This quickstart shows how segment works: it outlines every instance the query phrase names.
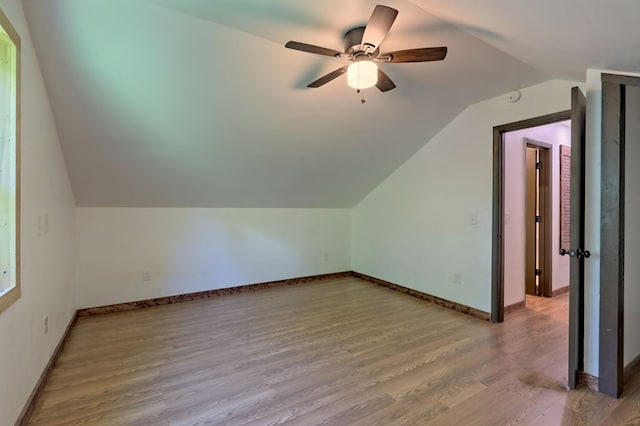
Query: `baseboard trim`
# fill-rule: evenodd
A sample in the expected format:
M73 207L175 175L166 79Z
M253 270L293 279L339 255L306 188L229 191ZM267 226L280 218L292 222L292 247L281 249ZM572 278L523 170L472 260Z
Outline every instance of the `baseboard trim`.
M552 291L552 297L556 297L569 292L569 286L566 286Z
M132 311L138 309L204 299L259 290L269 288L273 288L305 283L333 279L351 277L351 271L341 272L302 277L252 284L184 294L130 302L102 306L82 309L78 310L78 316L83 317L118 312Z
M515 312L524 309L526 306L526 301L523 300L523 301L512 304L504 307L504 313L507 314Z
M489 313L416 290L353 271L341 272L294 278L225 288L143 300L81 309L77 311L77 317L83 317L129 311L156 306L159 306L228 295L253 291L318 281L350 277L356 277L372 283L422 299L450 309L470 315L483 320L489 321L490 317ZM519 309L512 305L514 310Z
M77 311L76 311L69 322L62 336L37 382L34 388L26 402L18 418L15 423L15 426L23 426L27 424L36 407L37 402L51 373L55 364L67 341L71 331L75 325L78 315Z
M585 387L595 392L599 392L599 381L598 377L596 377L588 373L584 372L578 372L578 387Z
M486 321L490 321L490 314L486 312L461 304L454 302L412 289L393 283L353 271L352 270L352 275L372 283L419 298L450 309L473 316Z

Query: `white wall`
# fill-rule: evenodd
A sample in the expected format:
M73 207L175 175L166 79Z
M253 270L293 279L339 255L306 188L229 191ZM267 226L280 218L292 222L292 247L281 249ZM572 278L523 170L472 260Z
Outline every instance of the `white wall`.
M560 192L559 184L560 162L559 145L571 145L571 127L556 123L517 131L505 133L505 185L504 189L505 195L504 201L505 227L503 237L505 248L504 260L505 306L511 305L523 301L525 297L525 246L526 242L525 223L525 195L526 191L525 172L525 137L540 142L545 142L551 146L551 170L550 170L552 210L551 224L552 228L551 244L552 262L551 266L552 276L552 289L556 290L569 285L569 257L559 255L560 207Z
M507 94L470 106L358 204L353 211L353 258L352 265L354 270L486 311L490 311L491 292L492 180L493 170L492 159L493 127L504 124L570 109L570 88L577 83L554 80L522 90L522 99L516 103L509 103ZM454 274L462 274L462 284L454 284ZM473 215L477 215L477 225L472 225Z
M626 366L640 355L640 334L636 328L640 321L640 262L635 260L640 252L640 192L637 188L640 188L640 150L640 88L627 85L626 100L626 111L627 117L625 153L626 174L625 209L625 246L624 283L624 365Z
M63 333L75 309L72 263L73 259L74 203L47 95L24 17L21 0L0 0L0 5L20 35L22 42L22 154L21 173L22 188L21 229L22 297L4 312L0 313L0 424L12 424L19 414ZM37 216L49 214L49 232L43 235L37 235ZM49 333L44 335L43 320L44 314L49 316Z
M115 208L78 208L76 212L77 222L77 275L79 308L96 306L290 278L350 270L350 254L351 218L349 209L249 209ZM142 272L146 269L151 270L152 281L143 281Z

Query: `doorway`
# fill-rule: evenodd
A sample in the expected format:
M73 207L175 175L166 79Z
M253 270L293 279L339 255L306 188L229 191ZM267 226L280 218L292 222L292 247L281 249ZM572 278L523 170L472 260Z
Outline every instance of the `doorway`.
M586 98L578 86L571 89L571 110L556 113L495 127L493 131L493 206L491 322L500 322L504 321L505 305L505 258L509 253L505 246L505 225L510 219L504 205L506 188L509 181L504 178L507 171L506 151L504 141L505 133L571 119L571 157L570 166L571 172L570 195L570 237L571 249L558 251L559 254L566 254L570 255L568 359L568 384L570 388L576 388L580 374L583 370L584 354L584 260L589 257L589 252L584 247L584 205L585 183L584 171L585 159L585 132Z
M551 209L552 205L550 181L551 173L550 151L553 149L525 137L525 150L526 154L525 169L525 265L525 293L534 296L552 297L552 274L551 251L549 233L551 235L553 214ZM568 286L568 270L565 285Z
M532 297L550 297L568 292L569 283L569 260L560 256L560 174L561 167L560 152L563 147L569 148L571 143L571 127L569 120L562 120L505 132L501 135L504 154L503 203L504 221L501 225L503 242L504 310L508 313L524 308Z

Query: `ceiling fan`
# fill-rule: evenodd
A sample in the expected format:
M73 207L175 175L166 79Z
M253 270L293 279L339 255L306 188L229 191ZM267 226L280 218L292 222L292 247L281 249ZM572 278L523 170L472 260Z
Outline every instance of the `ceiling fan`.
M287 42L285 47L301 51L343 59L351 61L352 65L346 65L331 72L310 83L307 87L318 88L347 72L348 85L358 90L374 86L384 93L397 87L390 78L381 70L377 67L376 62L402 63L417 62L439 61L444 59L447 53L447 47L438 47L420 48L380 53L380 46L387 35L397 16L398 11L390 7L377 4L366 26L362 26L351 29L344 36L345 53L336 50L294 41Z

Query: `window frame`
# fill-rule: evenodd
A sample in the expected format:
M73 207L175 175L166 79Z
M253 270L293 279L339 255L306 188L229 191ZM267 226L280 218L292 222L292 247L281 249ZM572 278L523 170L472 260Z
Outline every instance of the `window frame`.
M9 289L4 291L0 296L0 314L7 309L21 297L21 288L20 246L21 189L21 40L17 32L2 9L0 7L0 25L15 47L15 54L16 58L15 69L15 113L14 117L15 123L15 217L14 225L15 249L15 284Z

